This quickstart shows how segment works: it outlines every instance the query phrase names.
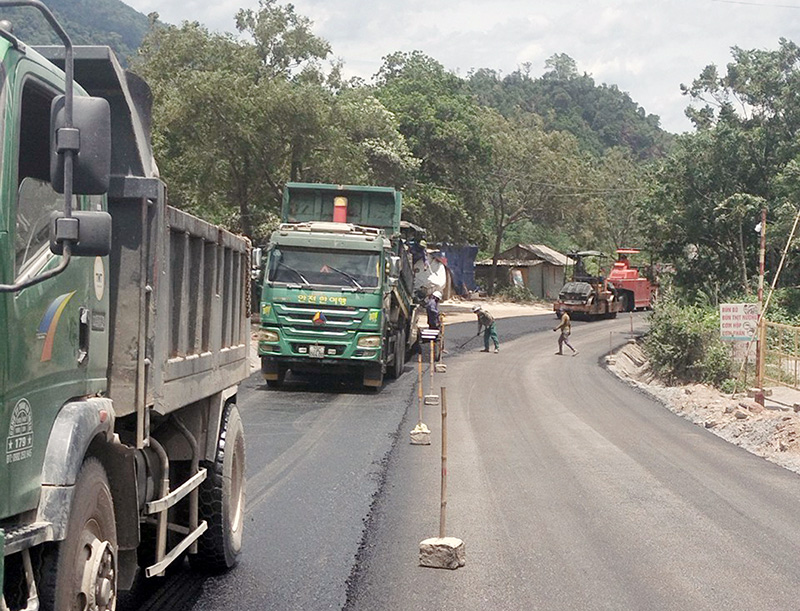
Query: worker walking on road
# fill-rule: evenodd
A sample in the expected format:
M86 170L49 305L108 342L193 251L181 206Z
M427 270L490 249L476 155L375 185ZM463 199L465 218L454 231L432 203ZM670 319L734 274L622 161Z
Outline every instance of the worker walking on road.
M480 335L482 327L484 330L484 348L483 352L489 352L490 338L494 344L494 352L499 353L499 341L496 329L494 317L487 311L483 309L478 305L474 305L472 309L477 316L478 324L478 330L477 335Z
M563 345L566 344L571 349L573 356L579 353L569 342L569 336L571 332L571 323L569 315L565 310L559 308L558 313L561 317L560 324L552 330L555 331L561 330L561 333L558 339L558 350L557 355L563 355Z

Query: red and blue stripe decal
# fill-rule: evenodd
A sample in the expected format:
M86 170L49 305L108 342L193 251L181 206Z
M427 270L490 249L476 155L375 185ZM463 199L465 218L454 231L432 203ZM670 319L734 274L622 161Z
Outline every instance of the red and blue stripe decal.
M41 356L41 362L51 361L52 351L55 335L59 320L67 304L76 291L61 295L54 300L50 305L41 321L37 332L45 335L45 340Z

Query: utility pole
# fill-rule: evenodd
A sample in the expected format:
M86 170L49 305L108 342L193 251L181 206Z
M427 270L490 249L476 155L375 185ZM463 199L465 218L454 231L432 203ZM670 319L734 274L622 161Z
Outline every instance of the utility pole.
M764 385L765 335L764 302L763 288L764 286L765 262L766 234L766 208L762 208L761 214L760 233L759 270L758 298L759 306L759 311L756 348L756 385L757 391L754 398L760 405L764 406Z

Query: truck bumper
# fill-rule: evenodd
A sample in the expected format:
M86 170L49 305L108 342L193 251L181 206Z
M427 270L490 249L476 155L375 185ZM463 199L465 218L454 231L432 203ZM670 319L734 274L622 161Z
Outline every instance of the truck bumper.
M339 359L320 359L279 356L265 356L261 355L261 372L266 381L279 381L288 369L304 372L311 372L355 374L370 373L369 378L377 380L384 370L381 362L377 360Z

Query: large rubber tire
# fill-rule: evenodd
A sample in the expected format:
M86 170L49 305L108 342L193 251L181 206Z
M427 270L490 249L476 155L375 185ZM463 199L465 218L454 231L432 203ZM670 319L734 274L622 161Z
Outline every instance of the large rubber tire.
M87 609L99 611L113 610L116 606L117 594L117 536L113 501L105 470L99 460L90 456L83 463L74 490L66 536L64 540L48 548L43 557L39 585L41 609L48 611L69 611Z
M406 335L404 329L400 329L396 334L394 350L394 361L389 372L390 377L396 379L402 375L405 363L406 347Z
M229 403L223 413L215 460L211 462L204 461L200 464L208 470L207 479L201 484L199 492L199 518L207 522L208 530L198 539L198 552L189 556L192 567L197 570L218 573L234 567L238 562L242 546L245 504L245 448L243 427L236 404Z

